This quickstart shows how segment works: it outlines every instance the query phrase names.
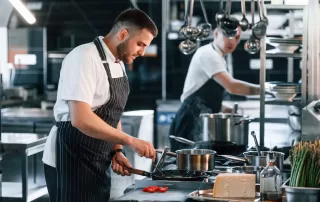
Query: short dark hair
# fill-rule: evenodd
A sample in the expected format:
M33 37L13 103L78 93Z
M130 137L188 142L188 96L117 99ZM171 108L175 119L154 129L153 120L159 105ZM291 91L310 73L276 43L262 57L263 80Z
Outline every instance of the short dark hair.
M116 33L120 29L124 27L126 27L130 30L137 29L139 30L146 29L155 37L157 36L158 32L157 26L155 24L149 16L144 12L138 9L132 8L126 10L119 14L117 18L115 20L111 31Z

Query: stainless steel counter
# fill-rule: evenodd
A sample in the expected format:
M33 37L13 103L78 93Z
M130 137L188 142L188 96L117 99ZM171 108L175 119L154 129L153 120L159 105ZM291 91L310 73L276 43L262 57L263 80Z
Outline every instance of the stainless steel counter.
M16 151L14 150L20 151L25 150L39 146L44 146L45 142L46 142L47 136L46 134L23 133L2 133L1 136L1 143L3 147L3 148L6 152L11 151Z
M43 110L40 108L28 108L18 107L16 108L6 108L1 110L2 117L7 120L11 119L15 121L19 120L34 121L43 121L41 122L48 121L54 121L53 110Z
M187 195L193 191L200 189L213 189L213 182L198 182L164 181L155 181L148 179L144 180L136 180L134 186L134 190L133 190L118 198L112 201L168 201L166 202L173 201L184 201ZM153 186L151 185L162 186L168 186L168 191L164 193L146 193L141 190L147 186Z
M46 185L43 181L37 179L37 174L43 175L43 164L37 164L37 154L41 154L44 149L45 142L47 138L47 135L36 134L28 133L1 133L1 142L3 158L1 162L3 171L2 176L2 192L1 199L3 202L10 201L16 201L27 202L32 201L48 193ZM31 178L30 180L28 169L30 163L33 169L31 174ZM33 157L31 162L28 161L30 156ZM11 174L13 179L9 180ZM42 158L38 156L39 157L38 161ZM16 179L18 175L18 179Z

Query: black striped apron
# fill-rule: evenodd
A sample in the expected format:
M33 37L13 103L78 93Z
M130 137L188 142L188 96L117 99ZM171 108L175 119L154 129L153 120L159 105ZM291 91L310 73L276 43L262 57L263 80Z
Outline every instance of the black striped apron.
M111 160L108 156L112 148L113 144L109 142L104 141L87 136L71 125L70 121L66 122L58 122L57 125L58 129L57 138L57 177L58 181L57 200L56 202L105 202L109 200L111 183L110 174L107 174L107 169L110 169ZM123 72L123 77L117 78L112 78L111 74L105 53L98 37L93 41L97 48L103 64L105 68L110 86L110 100L105 104L98 108L93 112L107 123L113 127L116 128L126 104L129 92L129 84L125 72Z

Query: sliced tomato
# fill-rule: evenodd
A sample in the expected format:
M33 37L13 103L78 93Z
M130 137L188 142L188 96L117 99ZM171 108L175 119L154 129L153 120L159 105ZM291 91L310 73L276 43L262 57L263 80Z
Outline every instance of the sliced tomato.
M146 187L141 190L144 192L148 192L148 187Z
M160 187L159 190L161 192L166 192L168 189L168 187Z
M148 187L147 190L147 192L152 193L156 192L156 188L152 187Z
M156 186L149 186L153 188L155 192L159 191L160 187Z

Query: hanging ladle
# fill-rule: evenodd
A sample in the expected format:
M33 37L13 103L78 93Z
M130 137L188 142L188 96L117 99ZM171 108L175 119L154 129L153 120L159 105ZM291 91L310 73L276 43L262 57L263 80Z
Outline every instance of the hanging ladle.
M245 0L241 0L241 7L242 15L243 17L239 23L240 27L241 27L242 31L246 31L249 27L249 23L246 17L246 13Z
M237 20L232 18L230 18L231 6L231 0L228 0L226 5L225 18L221 19L220 26L222 32L226 37L231 39L235 37L238 31L238 28L239 24Z
M267 27L269 22L267 17L266 16L264 5L264 0L261 0L262 15L263 19L262 20L266 23Z
M267 29L267 24L264 20L263 11L261 4L261 1L259 0L257 0L258 8L259 15L260 21L253 25L253 26L252 30L255 37L259 39L263 38L265 36Z
M196 43L193 41L189 39L187 39L183 41L179 44L179 49L184 55L188 55L193 53L194 51L195 53L196 47Z
M194 0L190 0L190 4L186 11L184 21L185 19L184 25L181 27L180 32L183 35L187 38L192 38L192 39L196 37L200 33L198 28L196 27L192 27L191 25L193 13ZM188 15L188 10L189 12L189 18Z
M209 22L207 16L207 15L203 1L204 0L200 0L200 2L201 6L205 21L205 23L202 23L197 26L197 27L200 32L201 33L197 36L197 40L202 40L208 37L209 37L212 32L212 26Z
M196 49L196 43L190 39L194 39L199 33L199 32L198 28L194 27L191 26L191 22L193 13L194 0L190 0L189 13L189 19L187 20L187 13L186 11L185 18L185 22L187 21L188 23L188 25L187 26L183 26L181 32L184 33L182 34L188 38L179 44L179 49L183 54L188 55L193 53Z
M217 25L220 25L222 19L226 18L225 11L223 9L223 0L220 0L220 8L218 12L216 13L215 18Z
M246 41L244 45L244 49L250 54L256 54L260 49L260 41L256 38L255 37L253 33L252 34L248 41ZM252 27L254 24L254 13L255 11L254 0L251 0L251 6L252 22Z

